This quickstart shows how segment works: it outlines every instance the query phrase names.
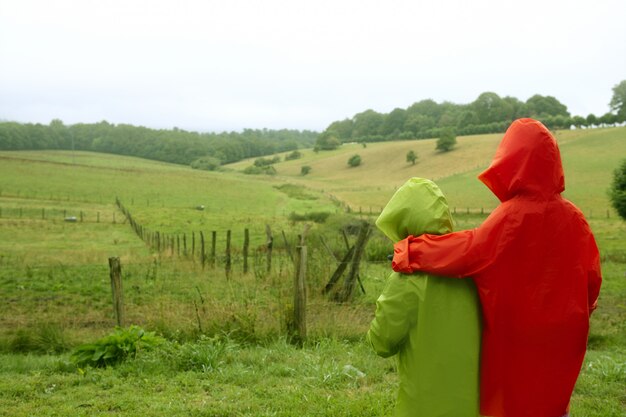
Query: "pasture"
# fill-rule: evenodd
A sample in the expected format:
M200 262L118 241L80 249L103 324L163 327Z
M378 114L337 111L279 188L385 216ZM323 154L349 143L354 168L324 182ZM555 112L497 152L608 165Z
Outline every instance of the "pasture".
M340 229L361 219L374 220L375 214L410 175L435 179L449 197L451 207L458 207L457 229L476 227L486 216L464 213L464 208L491 210L498 202L474 177L489 164L501 134L458 138L458 149L446 154L435 153L433 140L346 145L333 152L302 151L303 158L276 164L277 176L244 175L238 172L253 161L239 162L220 172L195 171L183 166L104 154L58 151L36 152L0 152L0 385L0 416L102 415L205 416L378 416L391 414L397 387L395 361L377 358L363 340L390 266L380 258L392 248L379 234L372 237L360 273L365 292L356 291L350 303L338 304L319 294L337 265L321 243L320 235L337 257L346 252ZM614 168L626 152L626 128L557 132L566 172L566 195L586 212L601 249L604 280L599 309L593 314L588 354L571 404L574 417L621 417L626 410L626 306L626 226L609 207L606 192ZM127 324L137 324L165 338L164 344L154 351L140 351L136 358L110 368L77 367L69 359L72 348L110 333L115 325L107 260L114 255L121 259ZM314 224L309 234L307 340L301 348L289 343L287 331L292 324L294 266L288 252L304 229L303 222L289 221L289 213L332 213L325 223ZM149 229L175 235L217 232L216 266L201 264L197 255L157 252L139 239L114 203L117 196L137 221ZM225 231L232 230L233 269L228 278L224 272ZM250 272L242 272L243 228L250 229ZM274 258L268 270L265 226L270 224L274 237ZM349 169L345 161L356 152L363 157L363 166ZM420 156L416 165L407 164L404 157L411 148ZM300 176L301 165L312 166L310 175ZM63 221L67 216L77 216L77 222ZM354 243L355 234L346 235Z

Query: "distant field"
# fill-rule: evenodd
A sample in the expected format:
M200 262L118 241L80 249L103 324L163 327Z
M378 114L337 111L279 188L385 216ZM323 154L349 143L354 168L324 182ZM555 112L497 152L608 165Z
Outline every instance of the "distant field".
M8 215L8 207L30 207L34 210L63 210L69 215L78 215L78 207L88 213L93 221L98 211L110 221L117 196L138 221L152 230L168 233L186 233L215 230L222 233L229 229L238 230L237 240L245 227L250 228L253 236L262 239L265 224L284 226L289 212L336 211L335 207L328 198L318 193L307 199L293 198L276 188L282 183L271 179L226 172L210 172L193 170L188 167L113 155L80 152L50 151L46 152L0 152L0 208L5 207L4 218ZM202 205L205 209L201 212L195 208ZM57 220L61 219L57 212Z

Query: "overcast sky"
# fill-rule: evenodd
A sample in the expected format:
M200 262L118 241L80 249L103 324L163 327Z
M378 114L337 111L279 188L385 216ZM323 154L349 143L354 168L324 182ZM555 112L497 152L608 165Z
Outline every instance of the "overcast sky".
M239 130L245 128L288 128L322 130L332 121L343 119L370 108L385 113L427 98L464 104L474 101L480 93L488 91L525 100L535 94L555 96L575 115L606 114L614 86L626 78L626 1L515 0L378 0L0 0L0 120L47 123L55 117L69 124L104 120L160 128L178 127L198 131Z

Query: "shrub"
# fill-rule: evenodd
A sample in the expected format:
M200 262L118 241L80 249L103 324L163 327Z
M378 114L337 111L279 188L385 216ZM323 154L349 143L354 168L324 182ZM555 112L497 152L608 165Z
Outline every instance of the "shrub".
M257 166L253 165L248 167L243 170L243 173L249 175L258 175L262 174L271 175L276 175L277 172L275 168L271 165L261 166Z
M406 161L412 163L414 166L418 158L417 154L412 150L410 150L406 155Z
M624 159L619 167L614 172L613 182L609 192L610 199L612 204L622 219L626 220L626 159Z
M113 333L100 339L93 343L84 344L75 349L71 356L71 360L79 367L85 366L104 367L117 364L129 358L134 358L141 349L150 350L162 343L164 339L155 335L153 332L146 332L141 328L132 324L129 328L121 328L117 327Z
M348 165L351 167L356 167L360 165L362 161L360 155L356 154L351 157L350 157L348 161Z
M280 158L279 156L275 156L271 159L267 158L263 158L263 157L255 159L254 164L254 166L259 167L264 167L272 165L278 162L280 162Z
M308 174L310 172L312 168L310 166L306 165L301 167L301 175L304 176Z
M313 212L302 214L298 214L294 212L291 212L288 217L291 222L304 221L312 221L316 223L324 223L331 214L328 212Z
M297 150L295 150L285 156L285 161L292 160L298 159L302 157L302 153Z
M195 169L206 170L212 171L218 169L221 165L220 159L211 156L208 156L197 159L191 163L191 168Z
M456 135L453 129L443 129L440 134L438 141L437 139L436 149L443 152L447 152L451 150L456 144Z

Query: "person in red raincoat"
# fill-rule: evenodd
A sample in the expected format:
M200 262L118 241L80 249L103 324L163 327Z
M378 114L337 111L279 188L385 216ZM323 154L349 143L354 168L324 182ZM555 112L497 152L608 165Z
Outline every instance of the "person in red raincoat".
M493 417L558 417L567 415L570 398L584 358L589 327L589 316L596 307L601 281L599 254L593 235L580 210L560 195L564 190L564 176L557 142L544 125L534 119L520 119L513 122L506 133L489 168L478 177L502 202L479 228L442 235L409 236L395 245L392 266L395 271L409 273L416 271L457 278L472 277L476 283L482 307L483 325L481 360L481 415Z

